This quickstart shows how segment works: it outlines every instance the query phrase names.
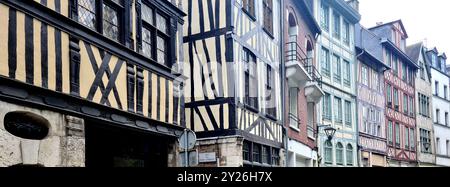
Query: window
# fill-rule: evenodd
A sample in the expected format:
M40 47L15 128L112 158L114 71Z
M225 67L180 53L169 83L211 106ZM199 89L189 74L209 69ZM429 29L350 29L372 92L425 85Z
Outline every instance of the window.
M268 32L269 34L273 35L273 0L263 0L264 16L264 30Z
M429 97L426 96L420 93L418 94L419 98L418 96L419 110L419 114L423 116L424 117L430 117L429 109L430 107L430 101Z
M325 144L324 148L324 152L325 164L333 164L333 146L331 142L329 141L327 141L323 144Z
M101 33L105 36L109 38L118 42L122 42L120 36L122 29L121 22L124 10L123 3L121 0L78 0L78 22L93 30L95 30Z
M362 65L361 76L361 83L364 85L369 86L368 73L368 68L364 65Z
M243 145L243 160L246 161L250 161L250 143L248 142L244 142Z
M322 29L324 29L327 33L329 30L329 7L323 3L325 2L323 0L321 3L320 21L320 22Z
M416 142L415 138L416 140L415 131L412 127L409 132L409 134L410 138L409 136L411 150L414 151L415 151L415 140Z
M393 63L392 68L395 75L398 76L398 71L399 65L398 58L396 56L392 55L393 59Z
M299 128L300 123L299 125L298 112L298 88L290 88L289 95L289 107L290 111L289 112L290 126L292 127Z
M404 132L404 139L405 137L404 142L405 142L404 145L406 150L409 150L410 146L409 148L409 127L408 129L405 125Z
M344 149L343 145L340 143L338 143L336 147L336 164L339 165L344 165L343 155Z
M270 164L270 159L271 161L270 154L270 147L266 146L263 146L262 153L262 163L265 164Z
M252 161L254 162L261 163L261 146L257 144L253 144L253 159Z
M402 63L402 79L403 81L407 81L407 68L406 63Z
M421 79L425 80L425 72L424 63L421 61L419 61L420 70L419 68L419 70Z
M446 86L444 86L444 98L447 99L448 99L448 87Z
M372 71L372 89L377 90L377 91L380 90L380 83L379 76L376 71Z
M449 156L450 156L450 142L448 139L446 142L446 147L447 151L446 155Z
M436 123L439 124L440 124L440 109L436 109L436 115L435 113L436 117Z
M244 60L243 60L245 64L245 98L244 100L245 104L253 109L257 110L259 105L258 104L258 91L257 66L256 57L249 51L246 49L244 49Z
M449 120L448 122L449 117L448 119L449 116L449 113L447 112L445 112L445 125L448 126L449 124Z
M346 150L346 158L347 166L353 166L354 159L353 158L353 146L350 144L348 144Z
M393 123L394 122L390 121L388 123L388 132L387 136L388 142L389 145L393 145Z
M435 95L438 96L439 96L439 82L437 81L435 81Z
M334 77L334 81L338 83L342 82L341 81L341 64L339 56L335 55L333 55L333 65Z
M276 118L277 116L276 110L275 95L275 86L274 73L275 73L272 69L270 65L267 65L267 72L266 85L268 96L266 96L266 108L267 112L266 113L271 117Z
M336 97L335 96L334 103L334 117L336 122L342 124L342 100L340 98Z
M437 155L441 155L442 154L441 151L440 142L440 138L436 138L436 153Z
M426 130L424 129L420 129L420 136L421 152L424 153L432 153L431 148L432 147L431 142L431 131Z
M397 111L399 111L399 94L397 89L395 87L394 90L394 97L393 95L394 99L394 103L395 109Z
M169 66L171 65L168 60L169 40L169 32L168 19L158 11L143 3L141 8L142 26L142 49L141 53L148 58L155 59L157 63Z
M344 21L344 28L343 39L344 43L348 46L350 45L350 24L346 21Z
M330 59L329 52L326 48L322 48L321 63L322 72L325 76L330 77Z
M324 119L329 120L331 120L332 116L331 111L331 95L327 93L325 93L323 104L323 107Z
M405 114L408 115L410 115L408 113L408 109L409 97L405 94L404 93L403 104L403 109Z
M271 153L272 159L272 165L277 166L281 165L280 164L280 159L279 150L274 148L272 150L272 155Z
M340 39L341 35L341 23L340 16L337 12L333 12L333 37L337 39Z
M252 17L254 18L255 16L255 0L243 0L243 10Z
M395 128L395 134L396 138L395 140L395 144L397 148L400 148L401 144L400 143L401 139L400 138L400 124L398 123L396 123Z
M351 102L347 101L345 101L345 122L346 126L351 128L352 126L352 109Z
M391 68L392 66L392 57L391 52L386 49L385 50L385 62L387 62L387 63Z
M388 107L392 107L392 102L393 104L392 99L392 86L388 84L387 83L386 89L386 93L387 103Z
M440 66L437 61L437 57L436 54L433 53L432 56L432 63L435 68L440 69Z
M344 66L343 70L344 80L344 85L348 86L349 88L351 85L351 71L350 62L349 62L346 60L344 60Z

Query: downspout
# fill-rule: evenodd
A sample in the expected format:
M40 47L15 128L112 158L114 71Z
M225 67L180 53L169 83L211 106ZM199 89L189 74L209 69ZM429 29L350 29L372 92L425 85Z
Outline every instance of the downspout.
M356 139L357 157L357 162L358 167L361 167L362 160L361 159L362 157L360 148L359 143L359 118L357 114L356 117ZM359 62L358 58L364 54L366 52L364 46L362 38L363 30L364 29L360 28L360 41L362 49L361 53L357 55L355 61L356 59L355 79L357 80L358 76L358 60ZM355 95L356 93L356 100L355 98L356 108L358 108L359 104L358 100L358 96L359 92L357 88L354 89L356 89ZM354 86L356 87L356 85Z
M282 101L281 105L282 117L282 123L284 138L285 144L284 142L285 150L285 167L288 167L289 156L288 145L289 138L288 137L288 130L286 126L285 107L286 97L285 92L286 86L285 65L285 58L284 53L285 49L284 40L285 39L284 34L285 30L284 28L285 14L284 10L285 4L284 0L280 0L280 12L281 16L280 27L281 33L280 37L281 61L281 69L280 67L281 75L281 95Z

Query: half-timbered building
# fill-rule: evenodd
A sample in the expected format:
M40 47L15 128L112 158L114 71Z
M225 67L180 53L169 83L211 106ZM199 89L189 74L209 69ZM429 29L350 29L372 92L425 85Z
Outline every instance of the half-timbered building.
M24 1L11 0L0 0L0 37L1 41L0 60L0 158L0 166L25 165L53 166L88 166L92 167L129 166L177 166L177 137L184 131L184 102L182 98L184 79L181 75L182 69L178 62L183 59L181 30L185 14L180 9L182 1L150 0L31 0Z
M186 126L195 131L199 140L198 144L199 156L206 155L212 156L212 159L200 160L200 166L277 166L284 165L283 132L281 121L281 88L280 84L281 48L280 6L281 0L189 0L184 2L184 10L188 13L187 21L184 27L184 42L185 58L184 75L189 78L186 84L185 94L186 98Z
M382 58L382 46L379 37L370 31L360 25L357 25L356 33L356 37L357 69L357 76L356 80L357 90L357 100L358 136L358 154L361 155L359 162L361 167L386 167L387 145L386 137L385 118L384 79L384 74L390 67L385 64Z
M389 167L402 166L417 166L417 157L416 150L417 146L416 137L415 96L415 78L418 66L406 53L406 40L408 36L401 20L395 21L383 24L379 23L377 26L368 29L378 36L383 47L382 57L387 65L391 67L391 70L385 72L384 78L385 82L386 104L385 114L387 139L388 148L387 149L387 162Z
M291 167L312 167L317 166L317 157L316 130L318 125L316 110L317 105L321 100L324 94L321 88L322 77L320 73L317 69L317 64L315 55L316 51L316 40L321 31L320 27L315 20L310 5L304 0L286 0L284 6L284 13L287 17L283 20L285 48L284 46L286 75L285 80L285 112L285 125L288 130L288 157L287 165Z

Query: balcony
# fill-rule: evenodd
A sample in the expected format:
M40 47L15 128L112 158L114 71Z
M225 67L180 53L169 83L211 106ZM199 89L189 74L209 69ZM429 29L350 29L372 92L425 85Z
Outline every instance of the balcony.
M299 118L295 115L291 113L289 113L289 124L291 128L299 132L300 132L300 127L301 123Z
M297 42L290 42L286 44L286 76L288 80L289 87L303 88L306 84L308 82L313 80L306 68L308 62L308 58L302 58L307 56L305 52L301 49Z
M318 70L317 70L315 66L314 67L310 61L306 67L306 68L313 80L314 81L308 81L305 88L305 94L307 98L307 102L311 102L316 104L320 102L323 96L325 95L322 89L322 77Z
M313 64L313 59L308 57L309 55L302 50L297 42L290 42L286 44L287 53L286 51L286 73L288 80L289 87L305 88L305 94L307 98L308 102L318 103L324 95L322 88L322 77L320 73L317 69Z

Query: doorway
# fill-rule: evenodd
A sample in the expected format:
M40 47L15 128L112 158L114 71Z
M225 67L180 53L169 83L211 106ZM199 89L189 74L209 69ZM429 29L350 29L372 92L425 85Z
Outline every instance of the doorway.
M86 167L138 167L144 167L163 168L168 167L168 158L169 146L176 141L168 137L131 130L91 121L87 121L85 126L86 138Z

